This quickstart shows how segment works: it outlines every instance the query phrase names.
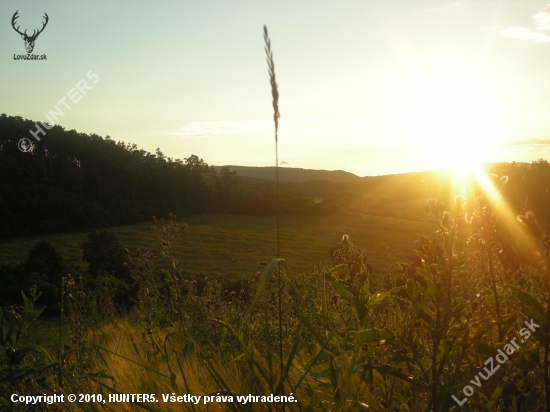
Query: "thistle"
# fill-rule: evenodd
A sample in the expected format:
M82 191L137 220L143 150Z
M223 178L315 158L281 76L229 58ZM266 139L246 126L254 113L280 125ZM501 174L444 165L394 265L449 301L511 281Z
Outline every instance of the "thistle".
M458 195L454 197L454 201L457 213L459 213L462 211L463 207L466 203L466 198L462 195Z

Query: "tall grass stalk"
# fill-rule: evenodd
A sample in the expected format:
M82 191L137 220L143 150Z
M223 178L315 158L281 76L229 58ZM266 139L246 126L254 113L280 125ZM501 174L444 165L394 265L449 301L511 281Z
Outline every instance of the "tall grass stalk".
M64 353L63 350L63 339L64 317L64 304L65 282L65 277L62 277L61 282L61 295L60 308L61 314L60 318L59 341L58 364L58 384L61 389L63 386L63 373L62 375Z
M280 259L280 220L279 197L279 174L278 170L279 166L278 155L278 120L280 116L278 104L278 100L279 96L275 73L273 55L271 48L270 37L269 39L267 27L264 24L264 35L266 58L268 65L268 70L270 77L270 82L273 101L272 101L274 112L273 116L275 128L275 139L276 171L276 203L277 225L277 258ZM279 325L279 347L280 369L281 377L283 373L283 342L282 319L282 297L281 274L279 269L277 266L278 309ZM284 395L284 386L281 391Z
M267 28L264 24L264 35L266 58L268 65L268 70L270 77L270 82L273 101L272 101L274 112L273 118L275 127L276 171L276 201L277 223L277 257L280 258L280 224L279 201L279 177L278 170L279 166L278 157L278 120L280 116L278 104L279 96L274 67L273 53L272 52Z

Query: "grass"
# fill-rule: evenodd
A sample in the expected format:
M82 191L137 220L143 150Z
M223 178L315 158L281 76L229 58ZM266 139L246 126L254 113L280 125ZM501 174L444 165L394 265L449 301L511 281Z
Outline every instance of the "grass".
M311 216L282 216L281 221L281 256L289 261L294 274L309 271L316 265L329 263L328 249L338 243L343 234L348 234L354 243L366 249L371 264L377 272L386 272L388 267L388 251L395 259L404 260L410 255L418 234L425 234L433 230L433 224L365 215L361 217L345 216L315 217ZM184 219L189 225L180 241L177 257L187 274L239 279L240 274L249 275L257 271L257 261L272 259L276 247L275 216L205 215L201 215ZM25 260L31 247L40 240L51 242L67 262L83 266L80 246L87 238L87 232L24 237L0 242L0 262L17 263ZM142 252L149 251L160 254L158 235L151 222L113 228L123 245L133 253L139 247ZM162 268L162 261L159 256L159 264Z

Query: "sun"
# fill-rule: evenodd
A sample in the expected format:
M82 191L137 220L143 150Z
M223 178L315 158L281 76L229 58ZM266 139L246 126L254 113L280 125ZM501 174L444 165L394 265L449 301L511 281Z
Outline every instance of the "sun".
M419 76L409 94L404 124L404 134L408 143L419 147L424 167L428 169L451 167L461 174L478 167L479 163L491 161L491 148L503 140L503 122L492 97L482 84L457 75L441 74L442 75Z

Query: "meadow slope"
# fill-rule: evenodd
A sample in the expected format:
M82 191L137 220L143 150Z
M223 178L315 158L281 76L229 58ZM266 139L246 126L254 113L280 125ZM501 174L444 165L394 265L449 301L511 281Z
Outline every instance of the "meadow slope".
M375 272L386 272L388 268L388 252L392 259L404 260L411 255L418 234L427 234L434 228L434 224L364 215L360 216L333 216L325 217L303 216L282 216L281 221L281 256L288 260L291 270L298 273L310 271L316 265L330 264L328 249L339 242L343 234L348 234L354 243L365 249ZM217 276L223 279L239 279L241 272L248 275L256 273L258 261L271 259L276 253L276 233L275 216L199 215L178 220L179 223L187 222L189 226L184 233L176 250L183 269L192 277L202 274L206 276ZM0 263L17 263L25 260L29 249L40 240L51 242L67 262L84 266L80 246L87 238L87 232L69 233L24 237L0 242ZM160 250L158 234L151 222L112 228L124 246L134 254L137 248L159 254ZM163 266L162 258L158 256L158 265Z

